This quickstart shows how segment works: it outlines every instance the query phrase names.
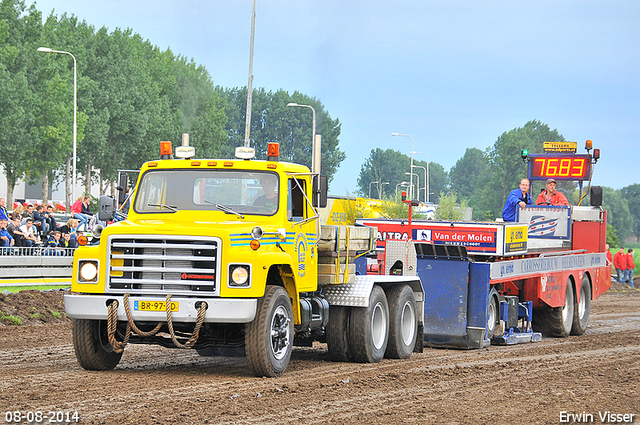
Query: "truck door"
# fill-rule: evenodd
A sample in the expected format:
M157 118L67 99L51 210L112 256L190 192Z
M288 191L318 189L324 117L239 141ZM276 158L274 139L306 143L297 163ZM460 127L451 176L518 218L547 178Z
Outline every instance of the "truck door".
M293 238L294 256L294 272L299 291L311 290L315 290L317 286L316 276L317 262L316 254L317 234L317 225L316 220L304 221L307 219L314 216L315 214L308 201L308 180L301 178L290 177L288 180L287 213L290 227L289 231Z

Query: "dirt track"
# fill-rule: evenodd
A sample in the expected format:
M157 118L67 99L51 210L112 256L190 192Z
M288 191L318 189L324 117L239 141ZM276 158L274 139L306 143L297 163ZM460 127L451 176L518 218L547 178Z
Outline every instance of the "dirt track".
M593 303L589 329L583 336L564 339L545 338L539 343L508 347L492 346L486 349L467 351L429 348L406 361L384 360L378 364L332 363L323 345L295 349L289 368L283 377L271 379L250 377L246 360L238 358L202 358L192 351L145 346L128 346L119 366L111 372L87 372L77 365L71 341L71 323L67 320L56 320L45 323L34 321L18 326L0 325L0 424L4 421L6 411L78 412L82 424L204 424L278 424L287 423L320 424L420 423L449 424L561 424L562 414L592 414L594 423L603 423L598 414L633 414L633 423L640 424L640 290L619 292L609 292Z

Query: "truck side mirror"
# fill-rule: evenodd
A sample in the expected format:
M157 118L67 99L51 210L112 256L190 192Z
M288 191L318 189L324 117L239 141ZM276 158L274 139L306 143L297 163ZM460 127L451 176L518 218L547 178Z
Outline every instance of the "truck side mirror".
M116 204L116 200L113 198L105 195L101 195L99 201L98 219L101 221L111 221L115 218Z
M126 173L121 173L120 175L118 187L117 186L118 194L118 204L121 205L125 202L127 193L127 189L129 186L129 181L128 174Z
M327 205L328 181L327 176L321 175L315 175L313 178L313 206L319 208L325 208Z

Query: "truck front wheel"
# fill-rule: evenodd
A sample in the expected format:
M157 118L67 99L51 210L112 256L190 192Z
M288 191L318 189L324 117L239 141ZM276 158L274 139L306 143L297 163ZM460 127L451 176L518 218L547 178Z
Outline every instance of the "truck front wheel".
M386 296L383 290L375 284L370 295L368 307L355 307L351 309L349 328L349 344L354 362L371 363L379 362L384 356L388 344L389 314L389 309Z
M402 359L409 358L414 349L417 333L418 324L416 310L417 311L414 293L410 286L406 285L396 285L391 287L387 294L389 311L389 337L388 344L385 356L389 358Z
M115 353L108 339L107 326L107 321L79 319L73 319L72 332L75 355L81 367L87 370L111 370L118 364L122 356L122 353Z
M258 300L256 318L246 326L245 343L245 348L248 361L255 375L260 376L274 377L283 374L291 358L293 336L294 332L292 307L290 298L285 290L281 287L268 285L264 296Z

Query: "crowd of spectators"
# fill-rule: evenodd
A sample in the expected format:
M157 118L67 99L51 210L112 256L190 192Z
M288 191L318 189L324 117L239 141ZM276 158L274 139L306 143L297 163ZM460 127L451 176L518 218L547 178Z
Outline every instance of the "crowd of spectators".
M86 211L81 210L79 214L74 214L63 224L59 223L54 213L54 207L50 205L35 205L29 204L25 206L18 203L14 205L13 213L9 213L6 207L6 198L0 198L0 248L23 247L44 247L43 255L63 255L67 250L61 248L76 248L78 244L77 238L82 230L88 231L95 222L95 218L88 208L90 197L80 197L82 205L86 205ZM82 216L83 220L79 221L75 216Z

